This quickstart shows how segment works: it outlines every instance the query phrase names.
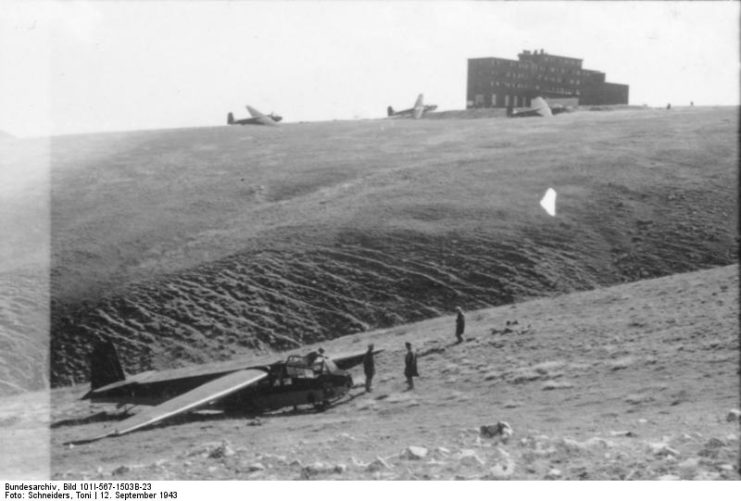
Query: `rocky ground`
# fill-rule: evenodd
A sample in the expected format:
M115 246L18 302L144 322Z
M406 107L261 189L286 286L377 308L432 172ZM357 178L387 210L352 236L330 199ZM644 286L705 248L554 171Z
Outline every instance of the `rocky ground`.
M453 316L345 337L322 344L330 352L347 352L371 342L386 350L377 357L378 377L372 394L356 387L345 401L321 413L303 410L253 416L199 414L128 435L75 446L64 443L96 435L112 425L105 408L74 401L86 389L79 387L55 390L52 395L52 478L243 479L599 479L628 480L663 479L738 479L739 415L738 266L729 266L468 313L467 341L458 345L452 343ZM415 390L406 393L402 375L403 343L410 340L418 349L420 374ZM499 422L508 423L501 434L495 430Z

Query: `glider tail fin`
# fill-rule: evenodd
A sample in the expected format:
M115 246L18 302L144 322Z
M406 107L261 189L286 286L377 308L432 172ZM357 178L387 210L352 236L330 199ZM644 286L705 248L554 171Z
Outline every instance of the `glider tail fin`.
M388 106L387 109L387 116L393 116L394 112L393 108L390 106Z
M229 112L227 118L227 123L228 125L232 125L234 122L234 118L233 113Z
M95 346L91 355L91 371L90 378L92 390L125 379L125 374L123 370L113 342L108 339L104 339Z

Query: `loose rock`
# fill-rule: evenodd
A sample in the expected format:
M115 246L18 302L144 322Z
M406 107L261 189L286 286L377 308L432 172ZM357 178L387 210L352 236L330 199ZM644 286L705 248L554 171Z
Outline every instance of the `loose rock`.
M610 431L610 435L614 437L634 437L635 435L632 431L622 430L618 431Z
M553 468L547 473L545 478L549 480L556 480L561 478L562 474L562 473L558 468Z
M488 477L494 480L506 480L512 477L514 470L514 463L510 461L511 462L499 463L494 466L489 471Z
M615 445L613 442L600 437L593 437L584 442L584 446L591 448L595 447L606 448L611 448Z
M698 468L700 465L700 460L697 458L689 458L676 465L679 469L681 478L688 480L692 480L696 476Z
M584 449L585 445L577 440L566 437L558 441L558 444L568 451L573 452L580 451Z
M301 478L308 479L314 476L322 474L337 473L345 472L343 468L342 471L338 471L336 466L320 462L316 462L309 465L303 467L301 473Z
M125 465L121 465L112 471L111 474L113 476L117 476L122 475L129 472L132 469Z
M726 418L728 422L741 422L741 410L737 409L731 409L728 414Z
M391 470L391 467L388 462L382 458L378 457L367 466L366 470L370 472L378 472L382 470Z
M681 455L678 451L670 447L666 443L661 442L657 443L649 443L649 448L653 454L660 457L664 457L673 456L675 457Z
M426 448L417 446L410 446L399 456L403 459L416 460L424 459L427 455L428 451Z
M488 438L500 438L504 443L512 436L513 432L512 428L508 423L503 421L500 421L493 425L481 425L479 432L481 437Z
M233 456L235 452L228 441L223 441L222 444L212 450L208 455L209 458L215 459Z
M657 478L657 480L664 481L672 481L681 480L681 478L676 475L668 474Z
M458 459L459 463L464 466L469 466L476 467L484 465L485 463L476 453L474 450L468 449L463 449L459 454Z
M565 381L561 381L550 380L543 383L542 390L569 389L575 387L572 383Z

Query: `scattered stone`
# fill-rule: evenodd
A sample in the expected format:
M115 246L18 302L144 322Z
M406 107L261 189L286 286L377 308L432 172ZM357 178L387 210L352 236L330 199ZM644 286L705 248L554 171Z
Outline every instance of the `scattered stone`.
M432 466L437 466L444 465L447 464L443 461L442 461L435 459L429 459L425 464Z
M339 473L337 466L317 461L317 462L311 464L303 467L301 471L301 479L307 479L322 474Z
M121 465L112 471L111 474L113 476L117 476L122 475L131 471L131 470L132 469L125 465Z
M633 437L637 436L631 431L625 430L622 430L618 431L610 431L610 436L617 437Z
M627 368L634 364L635 360L631 357L625 357L609 362L609 366L612 371L622 370Z
M507 408L508 409L512 408L516 408L520 406L521 404L520 402L512 401L508 401L503 404L503 408Z
M263 471L267 468L261 463L257 462L258 463L252 463L247 465L246 467L246 471L248 472Z
M686 459L678 464L677 466L680 471L680 477L686 480L690 480L694 478L697 473L697 470L700 465L700 461L699 458L693 458L695 457Z
M727 422L741 422L741 410L737 409L731 409L728 414L726 418Z
M720 439L714 437L707 441L704 447L717 449L718 448L724 447L727 445L726 442Z
M694 477L694 480L717 480L721 478L721 474L717 472L713 471L702 471Z
M489 469L488 478L495 480L506 480L512 477L515 467L514 463L510 461L502 463L499 463Z
M646 395L632 394L625 397L625 402L632 405L636 405L650 402L654 400L652 396Z
M252 419L245 424L248 426L261 426L263 423L261 419L259 418L256 418Z
M644 418L640 418L642 419L638 419L637 422L642 425L644 425L648 423L648 420Z
M419 460L425 458L427 455L428 451L426 448L417 446L410 446L401 453L400 458L404 459L415 460Z
M699 451L698 455L705 457L713 458L717 458L720 449L728 445L723 440L713 437L705 443L703 449Z
M476 467L484 465L485 463L476 453L473 449L462 449L458 456L458 460L461 465L465 466Z
M209 458L215 459L233 456L235 452L228 441L223 441L219 446L210 451L208 455Z
M613 442L600 437L593 437L584 442L585 446L590 448L595 447L607 448L611 448L615 446ZM633 435L628 435L631 436Z
M562 474L560 470L556 468L551 468L553 469L550 469L545 478L548 480L556 480L561 478Z
M287 457L282 455L278 455L267 453L264 454L260 454L258 457L260 460L265 461L274 462L280 464L287 464Z
M719 465L718 468L723 471L727 471L730 472L734 471L734 466L730 464L726 463Z
M303 468L303 466L302 462L298 459L295 459L289 463L288 466L294 467L298 467Z
M488 438L500 438L503 442L507 442L514 432L508 422L500 421L493 425L481 425L479 432L481 437Z
M649 443L648 446L652 453L656 456L662 457L666 457L671 456L676 457L680 455L678 451L670 447L664 442L659 442L657 443Z
M567 364L562 361L548 361L536 365L531 368L538 373L544 375L550 374L559 369L563 368Z
M510 382L514 384L518 384L533 381L541 378L541 375L533 370L526 369L519 370L511 377Z
M668 474L657 478L657 480L664 481L674 481L681 480L681 478L676 475Z
M334 466L334 472L338 474L342 474L346 472L347 471L347 467L345 464L339 463Z
M584 444L574 439L567 437L565 437L558 441L558 445L561 445L566 451L571 452L581 451L585 448Z
M550 380L543 383L542 390L569 389L574 387L573 383L565 381L561 381Z
M390 470L392 469L388 462L381 457L377 457L374 461L369 464L366 469L369 472L378 472L384 470Z
M449 455L451 451L448 449L444 447L437 447L435 450L436 453L443 455Z

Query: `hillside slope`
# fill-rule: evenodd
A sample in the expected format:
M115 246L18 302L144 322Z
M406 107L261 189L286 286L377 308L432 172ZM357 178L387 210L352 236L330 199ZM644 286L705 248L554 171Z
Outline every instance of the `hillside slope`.
M736 108L690 108L668 111L630 110L572 113L549 120L387 120L291 124L279 128L227 127L53 137L47 158L34 142L20 141L3 146L2 168L30 167L51 158L51 204L30 204L31 196L13 197L14 244L2 243L5 273L16 273L8 263L26 262L49 247L40 229L44 208L51 214L51 328L53 385L85 380L90 341L97 335L108 335L121 345L130 371L222 359L240 353L265 353L336 336L439 316L459 305L468 310L736 262ZM548 186L559 192L558 216L550 219L537 204ZM29 192L49 185L42 182L21 187ZM17 330L9 320L7 338L14 338Z
M466 342L453 344L454 316L339 338L322 344L329 354L363 350L368 341L385 350L377 358L377 374L372 394L357 386L347 401L322 413L286 411L255 420L244 416L195 415L123 437L70 447L63 442L96 436L115 426L116 418L98 413L107 408L74 400L88 389L81 386L56 390L52 394L52 476L58 479L93 478L188 479L508 479L738 479L739 423L726 417L739 403L738 266L734 265L467 313ZM411 341L419 353L420 377L413 392L405 392L403 374L404 342ZM480 436L478 427L506 420L515 432L507 442ZM425 447L429 454L423 459L410 459L402 452L409 446ZM364 382L361 369L354 370L355 383Z
M438 316L460 305L469 309L731 263L735 260L736 115L733 109L667 112L651 110L569 114L553 120L364 121L290 125L279 129L224 128L65 138L52 146L52 378L56 384L84 379L89 338L104 333L119 341L132 370L222 359L247 351L264 352L351 333ZM547 217L536 202L548 186L560 194L558 218Z

